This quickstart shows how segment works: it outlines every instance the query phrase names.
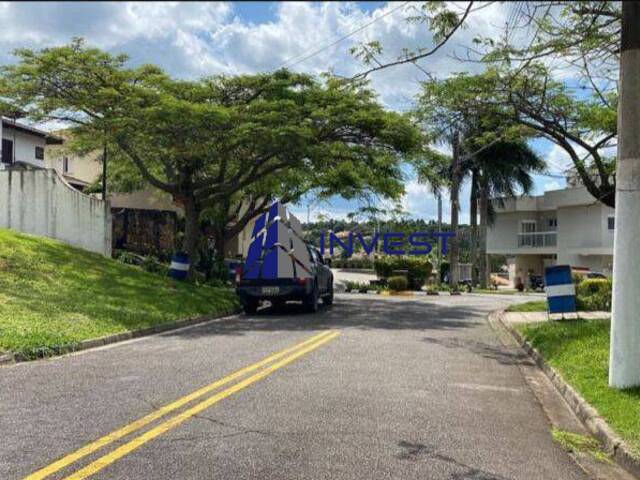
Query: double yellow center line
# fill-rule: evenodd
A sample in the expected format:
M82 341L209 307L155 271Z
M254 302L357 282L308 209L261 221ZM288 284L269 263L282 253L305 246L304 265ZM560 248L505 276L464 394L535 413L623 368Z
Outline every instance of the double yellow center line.
M24 478L24 480L41 480L110 444L146 426L164 416L219 388L258 370L258 372L221 391L166 420L101 457L67 477L67 480L82 480L94 474L153 439L178 426L187 420L224 399L260 380L337 337L340 333L336 331L325 331L301 343L275 353L254 364L239 370L170 403L151 413L104 436L88 444Z

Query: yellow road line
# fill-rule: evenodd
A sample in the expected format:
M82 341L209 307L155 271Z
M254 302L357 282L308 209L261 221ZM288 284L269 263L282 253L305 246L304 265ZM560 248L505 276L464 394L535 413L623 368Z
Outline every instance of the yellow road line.
M65 479L66 480L82 480L96 473L155 438L178 426L189 419L222 400L262 379L306 354L337 337L340 332L333 333L273 364L257 373L218 393L169 419L98 459Z
M303 342L275 353L254 364L239 370L170 403L153 412L102 437L88 444L24 478L24 480L41 480L111 443L141 428L175 410L208 393L291 353L331 334L331 331L324 331Z

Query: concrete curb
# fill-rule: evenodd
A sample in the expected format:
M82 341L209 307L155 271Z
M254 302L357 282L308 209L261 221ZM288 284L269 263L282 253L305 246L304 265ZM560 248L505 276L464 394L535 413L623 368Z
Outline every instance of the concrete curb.
M636 476L640 477L640 458L631 452L630 448L611 428L592 406L563 379L560 373L546 363L542 356L521 334L502 319L505 312L501 311L494 317L513 337L542 370L571 409L584 425L589 432L599 441L607 453L611 454L617 463Z
M6 354L0 355L0 365L3 365L54 357L58 355L62 355L95 348L124 341L188 327L223 319L223 318L237 314L240 310L236 309L215 315L204 315L186 318L178 321L165 323L133 331L116 334L82 341L68 347L51 348L55 355L39 355L35 358L27 358L20 354Z

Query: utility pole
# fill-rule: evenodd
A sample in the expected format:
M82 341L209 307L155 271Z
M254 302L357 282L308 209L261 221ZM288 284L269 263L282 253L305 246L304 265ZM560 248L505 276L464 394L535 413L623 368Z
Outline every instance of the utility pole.
M455 131L453 135L452 148L452 167L451 190L451 227L454 234L450 242L450 263L449 282L452 292L458 291L459 275L459 243L458 234L459 212L460 169L460 137L459 132Z
M613 293L610 355L609 386L616 388L625 388L640 385L640 319L637 314L640 310L640 296L637 291L640 280L640 256L638 249L640 242L640 134L640 72L640 2L624 1L622 5L622 25L620 67L620 95L618 105L618 151L616 171L616 194L614 248Z

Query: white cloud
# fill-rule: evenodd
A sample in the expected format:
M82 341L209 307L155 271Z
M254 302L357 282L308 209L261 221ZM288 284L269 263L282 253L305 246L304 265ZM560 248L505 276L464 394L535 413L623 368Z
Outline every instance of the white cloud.
M544 184L544 191L559 190L563 188L559 181L553 180L549 181Z
M566 150L558 145L553 144L551 148L543 158L546 161L548 169L555 174L560 174L573 165L572 161ZM584 155L585 151L579 147L576 147L576 150L579 155Z
M377 40L384 46L381 61L391 61L400 57L403 48L415 49L432 46L431 35L426 25L406 22L407 8L419 7L422 3L416 2L382 17L399 6L392 2L368 12L356 2L284 2L275 4L275 17L270 21L255 23L238 16L233 3L193 2L76 2L26 3L0 2L0 64L12 61L9 52L18 47L41 48L65 43L75 36L84 37L88 43L116 53L127 53L134 64L155 63L173 75L187 78L223 73L231 74L267 71L277 68L287 60L296 57L293 63L320 49L317 54L295 65L293 69L315 74L329 70L349 77L366 69L349 52L349 48L359 43ZM496 34L505 23L509 10L508 5L495 2L470 15L466 29L458 31L448 43L433 56L420 61L421 66L442 78L462 70L477 71L482 67L472 63L460 63L452 58L456 52L462 54L475 36ZM410 108L425 75L413 65L405 65L371 74L371 81L382 102L391 109L404 110ZM409 181L403 203L410 215L421 218L436 218L436 200L424 186ZM356 209L327 206L324 212L340 218ZM333 46L328 45L376 18L381 18L362 31ZM468 221L468 191L462 190L461 221ZM449 218L448 198L445 198L445 218ZM466 3L451 3L455 8L465 9ZM314 219L323 210L317 209L311 214ZM301 218L306 219L306 208L301 208ZM447 152L447 148L439 146L438 150Z

